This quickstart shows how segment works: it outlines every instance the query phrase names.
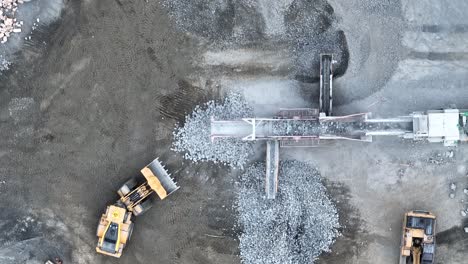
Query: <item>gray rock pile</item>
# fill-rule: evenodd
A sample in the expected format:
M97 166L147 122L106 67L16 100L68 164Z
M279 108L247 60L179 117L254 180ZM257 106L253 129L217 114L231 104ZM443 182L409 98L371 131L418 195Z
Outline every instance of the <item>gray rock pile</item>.
M279 191L275 200L267 200L264 195L264 184L265 166L261 164L256 164L248 168L241 178L237 201L239 216L239 223L243 229L240 239L240 255L243 263L254 264L309 264L314 262L322 252L327 252L339 234L338 228L340 228L337 209L326 193L326 189L322 183L319 172L307 164L296 161L286 161L281 164Z
M185 125L176 128L173 134L174 140L172 150L179 152L183 152L185 158L194 162L205 161L211 161L228 165L234 168L239 167L243 167L248 161L250 156L253 152L253 143L231 138L225 139L218 139L212 143L210 136L210 123L212 116L219 120L233 120L254 115L253 111L241 94L235 93L231 93L220 103L210 101L201 106L197 106L191 114L186 116Z

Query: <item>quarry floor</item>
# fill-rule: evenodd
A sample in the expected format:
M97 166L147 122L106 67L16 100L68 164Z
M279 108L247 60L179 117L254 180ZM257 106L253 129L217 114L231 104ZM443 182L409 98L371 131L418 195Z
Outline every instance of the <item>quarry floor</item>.
M274 16L263 16L264 43L229 44L229 39L214 39L179 29L159 1L84 0L67 2L62 18L37 37L37 45L30 45L19 54L11 70L0 77L0 205L0 263L43 263L46 258L59 255L68 263L239 263L236 216L233 206L236 193L234 183L239 172L212 164L192 164L170 150L173 129L197 104L220 97L230 90L241 91L253 105L258 116L271 116L279 107L318 107L318 54L328 52L337 53L337 75L334 81L334 115L371 111L376 116L387 117L446 107L468 108L468 54L468 19L465 15L468 5L465 1L370 1L317 1L334 9L332 25L325 32L343 32L347 41L329 43L334 37L318 34L316 39L329 45L302 44L300 53L280 37L282 28ZM328 254L324 254L318 263L397 263L403 213L411 209L432 210L438 217L436 263L464 263L468 256L468 237L462 229L465 219L459 214L468 199L462 192L468 185L468 148L464 145L451 149L435 144L416 143L392 138L379 138L370 144L343 142L312 149L281 149L281 159L295 159L309 162L319 169L339 210L344 232ZM156 157L161 157L182 188L166 200L157 202L150 211L137 219L134 235L120 260L95 254L95 227L106 206L116 200L118 187ZM458 187L455 199L449 199L449 185L453 181ZM260 143L253 161L264 159L263 147Z

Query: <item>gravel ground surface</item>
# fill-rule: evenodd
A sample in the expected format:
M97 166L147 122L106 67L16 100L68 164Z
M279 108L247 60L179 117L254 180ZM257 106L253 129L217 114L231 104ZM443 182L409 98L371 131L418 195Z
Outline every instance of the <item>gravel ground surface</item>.
M173 134L174 136L173 150L179 152L184 152L185 158L194 162L207 161L219 162L232 167L242 167L249 161L249 157L253 154L253 143L242 141L238 139L221 139L211 142L210 135L210 121L213 116L218 120L233 120L242 118L252 116L252 109L241 95L237 93L229 93L222 103L218 103L214 101L210 101L201 106L197 106L191 115L186 116L185 125L176 128Z
M240 238L240 252L243 263L258 264L294 263L299 264L313 263L321 253L329 251L339 233L337 229L340 227L337 210L334 204L329 198L318 171L306 163L295 161L284 161L281 165L281 182L276 200L267 200L263 192L265 168L264 164L256 164L248 168L241 178L237 204L239 213L239 224L244 228Z

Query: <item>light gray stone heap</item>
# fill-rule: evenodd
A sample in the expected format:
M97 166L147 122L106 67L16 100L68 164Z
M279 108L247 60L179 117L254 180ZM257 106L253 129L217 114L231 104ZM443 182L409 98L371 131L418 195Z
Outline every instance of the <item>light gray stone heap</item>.
M227 139L216 139L213 143L210 138L210 121L213 116L218 120L233 120L251 116L253 115L253 111L241 94L235 93L229 93L222 103L218 103L214 101L210 101L201 106L197 106L191 114L186 116L185 124L175 129L174 134L174 141L171 149L178 152L183 152L185 158L194 162L205 161L211 161L228 165L234 168L241 167L247 163L251 154L253 153L253 143L231 138Z
M314 168L305 163L296 161L286 161L281 163L279 191L276 200L269 200L265 198L264 186L265 168L264 164L256 164L248 168L241 178L238 195L237 203L239 215L239 224L244 229L240 237L240 254L242 262L248 264L309 264L314 262L322 252L327 252L339 234L339 225L337 209L326 193L326 189L322 183L319 172Z

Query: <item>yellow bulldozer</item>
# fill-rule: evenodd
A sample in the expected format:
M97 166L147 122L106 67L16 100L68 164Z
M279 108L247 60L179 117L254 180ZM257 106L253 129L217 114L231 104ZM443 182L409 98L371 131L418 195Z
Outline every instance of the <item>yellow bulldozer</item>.
M435 229L436 219L435 215L426 211L414 210L405 214L403 222L403 233L401 243L401 249L400 264L430 264L434 263L435 243Z
M176 183L170 176L158 159L156 159L141 170L144 180L139 181L137 177L132 178L123 184L117 192L121 198L113 205L107 206L106 212L102 215L96 232L98 239L96 250L99 253L119 258L124 248L131 238L134 224L131 220L132 215L139 216L148 210L152 206L151 194L156 193L159 197L162 200L174 192L179 188Z

